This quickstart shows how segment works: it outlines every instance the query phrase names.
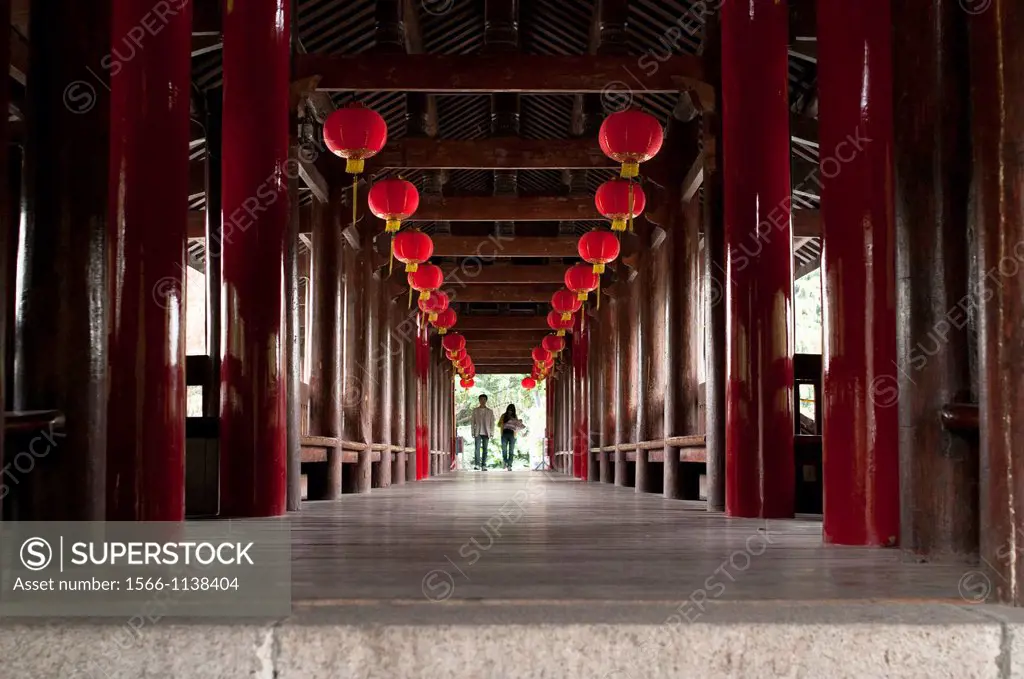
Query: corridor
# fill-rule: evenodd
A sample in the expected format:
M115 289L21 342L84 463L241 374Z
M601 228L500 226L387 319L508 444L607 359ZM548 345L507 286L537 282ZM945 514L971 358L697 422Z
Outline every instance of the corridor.
M301 513L292 516L294 600L298 606L309 600L434 602L447 600L509 602L644 601L864 599L939 600L963 603L957 586L971 567L960 564L911 563L900 550L822 546L820 519L773 520L737 519L703 511L703 503L672 500L607 484L588 484L560 474L525 471L465 471L365 494L344 495L340 501L304 503Z

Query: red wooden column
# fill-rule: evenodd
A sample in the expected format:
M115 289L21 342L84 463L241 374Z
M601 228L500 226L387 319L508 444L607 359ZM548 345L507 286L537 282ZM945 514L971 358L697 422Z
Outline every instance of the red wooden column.
M391 429L393 446L404 448L407 444L406 389L406 348L408 344L408 331L397 302L391 300L389 314L393 328L391 365L392 369L392 398L390 407L392 420ZM392 475L392 485L401 485L406 482L407 460L405 451L395 451Z
M980 557L991 573L990 583L998 601L1024 605L1021 517L1024 513L1024 457L1021 453L1021 442L1024 438L1024 334L1024 177L1024 109L1020 104L1024 91L1024 34L1019 30L1024 20L1024 4L1007 0L999 0L970 19L972 134L977 210L975 217L978 256L977 297L980 304L978 385L980 400ZM976 593L982 588L971 585Z
M899 532L898 413L896 399L885 397L896 385L895 263L892 170L893 146L891 28L889 0L869 4L824 0L818 3L820 152L823 183L824 286L823 467L824 498L823 537L828 544L895 546Z
M407 483L417 480L418 461L417 456L419 431L418 426L419 380L418 367L418 336L417 313L416 317L402 316L403 339L405 346L405 364L404 369L405 385L405 405L403 411L403 416L406 422L405 429L406 436L404 446L411 450L406 453L406 466L405 479ZM404 304L399 307L404 309Z
M546 417L545 430L545 454L550 468L554 469L554 392L550 380L545 381L545 413Z
M590 327L588 349L588 364L587 385L589 409L588 422L587 481L596 482L600 480L599 474L600 468L599 460L600 454L595 455L590 452L590 448L601 448L601 428L603 413L603 378L604 364L602 359L605 350L602 329L597 323L597 315L589 315L586 321Z
M221 472L221 513L225 516L277 516L285 512L285 375L283 363L283 272L288 211L285 170L288 154L289 47L290 3L285 0L251 0L227 4L223 19L224 47L223 212L225 216L223 252L224 326L220 462Z
M108 411L107 520L180 521L184 519L185 433L184 305L185 251L188 211L188 164L191 27L191 3L185 3L179 12L166 16L166 23L134 58L125 61L111 74L109 219L110 273L110 386ZM115 0L112 5L114 35L126 35L153 9L150 0Z
M792 263L788 83L788 2L777 0L727 0L721 10L724 161L725 239L727 264L726 429L726 510L729 515L752 517L792 517L794 501L793 439L792 288Z
M416 436L415 440L416 454L416 479L420 480L428 476L429 442L429 421L430 407L429 398L430 394L428 377L430 358L430 350L428 332L428 326L421 316L417 316L418 329L415 347L415 365L417 378L416 385Z

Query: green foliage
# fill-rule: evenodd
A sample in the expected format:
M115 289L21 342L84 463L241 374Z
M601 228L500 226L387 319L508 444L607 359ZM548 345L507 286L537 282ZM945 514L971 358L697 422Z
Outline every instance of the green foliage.
M515 460L528 464L531 457L536 460L542 457L546 423L546 384L540 381L534 390L526 390L521 385L524 374L487 374L475 376L475 387L466 390L456 385L456 434L463 439L463 457L467 465L472 464L474 446L471 434L472 410L479 405L478 400L480 395L488 395L488 407L494 411L496 424L509 404L515 405L518 416L527 427L516 436ZM500 431L495 429L488 447L488 467L501 467Z

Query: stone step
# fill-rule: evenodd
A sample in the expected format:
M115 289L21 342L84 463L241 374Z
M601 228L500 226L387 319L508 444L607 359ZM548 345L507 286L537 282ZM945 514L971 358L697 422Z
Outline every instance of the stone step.
M1024 611L991 605L841 601L801 602L711 602L702 609L673 602L653 603L522 601L451 602L387 602L321 602L297 605L292 616L283 620L247 621L146 621L132 629L121 621L5 621L0 628L0 675L5 679L235 679L315 679L319 677L373 679L433 679L463 677L486 679L633 679L858 678L867 677L1024 679Z

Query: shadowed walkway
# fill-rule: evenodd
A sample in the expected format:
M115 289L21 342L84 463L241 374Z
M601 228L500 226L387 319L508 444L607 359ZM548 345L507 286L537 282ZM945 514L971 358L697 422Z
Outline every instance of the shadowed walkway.
M463 472L362 495L347 495L338 503L307 503L293 522L293 579L295 600L599 600L622 601L869 599L934 599L960 602L959 580L973 570L970 565L909 563L899 550L829 547L821 544L819 521L732 519L702 511L693 505L606 485L579 483L559 474L494 471Z

